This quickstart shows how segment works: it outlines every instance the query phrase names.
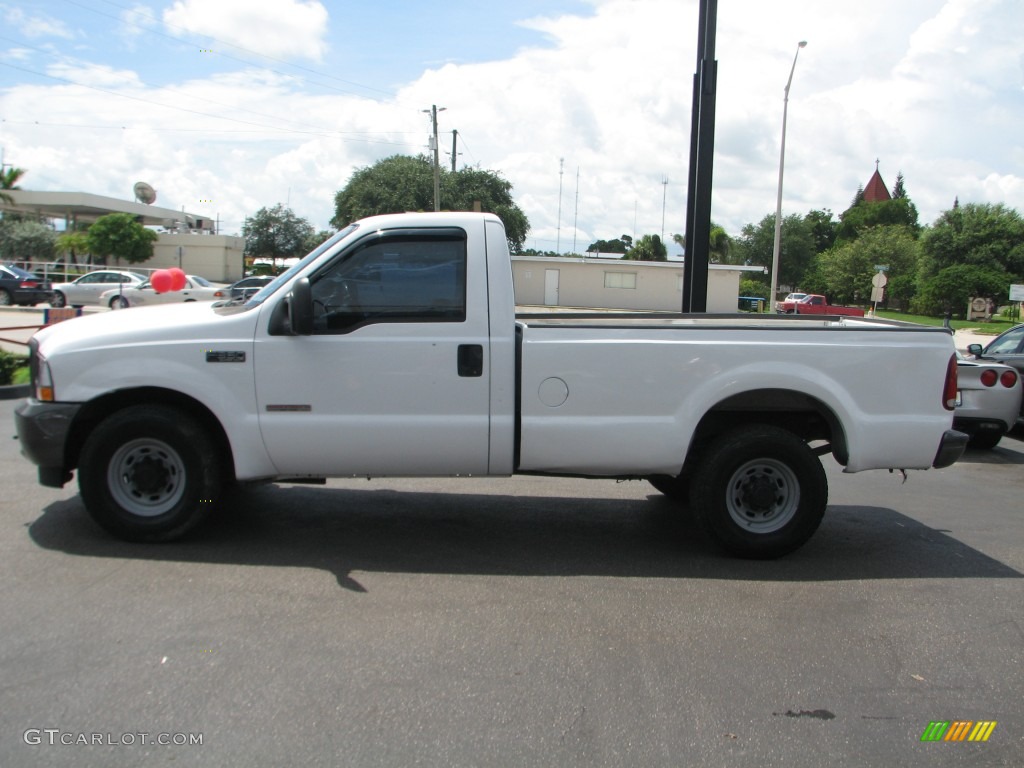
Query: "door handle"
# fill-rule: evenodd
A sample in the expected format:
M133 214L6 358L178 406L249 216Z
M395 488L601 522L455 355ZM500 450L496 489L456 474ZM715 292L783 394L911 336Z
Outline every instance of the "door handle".
M458 375L461 377L481 377L483 372L483 346L476 344L464 344L458 346Z

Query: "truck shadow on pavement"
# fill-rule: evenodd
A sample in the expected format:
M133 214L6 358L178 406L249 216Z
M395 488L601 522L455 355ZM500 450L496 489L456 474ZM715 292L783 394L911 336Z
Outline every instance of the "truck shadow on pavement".
M365 592L357 577L359 572L533 576L589 576L799 581L884 579L1021 578L1022 574L946 534L887 508L850 505L830 506L820 529L804 548L775 562L737 560L720 553L683 510L657 493L642 499L571 498L267 485L238 490L230 503L187 539L170 544L131 544L111 538L90 520L78 496L51 504L29 527L30 538L40 547L79 556L273 567L319 568L333 573L342 588Z

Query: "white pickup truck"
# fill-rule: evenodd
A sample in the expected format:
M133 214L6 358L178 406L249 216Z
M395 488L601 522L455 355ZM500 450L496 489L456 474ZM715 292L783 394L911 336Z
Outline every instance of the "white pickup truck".
M879 324L864 320L738 315L515 315L511 264L503 225L493 214L425 213L370 217L343 230L242 305L199 303L95 314L41 330L30 343L33 394L15 412L22 448L46 486L62 487L77 467L84 506L105 530L129 540L167 540L184 534L215 509L229 483L256 481L315 482L329 476L507 476L515 473L648 479L660 490L684 503L722 548L743 557L778 557L802 545L818 527L827 504L827 482L819 456L829 452L848 471L945 467L961 456L967 436L951 430L957 369L952 337L942 329Z

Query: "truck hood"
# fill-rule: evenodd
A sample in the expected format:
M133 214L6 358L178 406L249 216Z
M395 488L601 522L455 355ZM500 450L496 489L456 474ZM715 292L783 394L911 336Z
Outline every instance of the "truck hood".
M260 314L258 309L227 314L218 313L211 302L190 302L94 313L59 323L41 330L35 335L41 354L48 358L57 353L165 342L196 341L231 338L252 340L257 319Z

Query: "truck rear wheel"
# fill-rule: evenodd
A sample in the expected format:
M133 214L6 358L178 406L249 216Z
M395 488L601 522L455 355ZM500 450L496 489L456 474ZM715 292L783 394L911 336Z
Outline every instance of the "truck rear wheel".
M140 405L127 408L108 417L95 428L83 447L79 464L79 486L86 508L96 522L114 536L131 541L167 541L180 537L202 521L216 502L222 485L221 462L212 440L202 425L186 413L164 406Z
M692 475L700 480L691 484L690 495L691 507L705 529L718 545L733 555L755 559L771 559L790 553L804 544L820 525L827 503L827 480L820 460L804 441L787 430L767 425L754 425L725 433L712 442Z

